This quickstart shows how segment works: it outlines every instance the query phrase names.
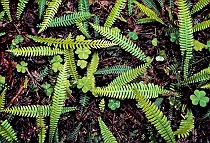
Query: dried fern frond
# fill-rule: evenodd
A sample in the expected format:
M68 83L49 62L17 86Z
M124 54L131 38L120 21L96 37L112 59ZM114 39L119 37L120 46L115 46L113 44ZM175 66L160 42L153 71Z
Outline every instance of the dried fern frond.
M97 31L108 39L112 40L113 42L117 44L126 51L130 52L133 56L135 56L140 59L144 61L146 61L146 57L143 53L138 46L124 36L122 35L118 32L106 27L97 26L90 23L91 26Z
M1 0L1 3L3 7L3 9L6 13L8 17L10 22L12 22L11 14L10 13L9 0Z
M191 111L189 110L188 109L186 116L187 119L183 120L182 119L179 127L177 130L177 131L174 132L174 135L178 135L178 138L182 137L183 138L187 137L187 135L188 137L190 130L191 132L194 127L194 119L193 119L194 117Z
M29 0L19 0L17 9L17 13L16 16L17 20L19 20L22 13L25 7Z
M0 128L0 135L4 137L8 142L13 142L13 141L17 142L17 137L15 133L15 132L12 127L7 120L2 121L4 122L1 121Z
M210 0L199 0L193 7L191 10L191 15L199 11L209 4L210 2Z
M207 21L204 21L193 26L193 32L195 32L207 29L208 28L210 28L210 20L205 20Z
M147 118L154 126L160 135L164 138L166 142L172 143L176 143L170 123L165 115L163 115L163 112L159 110L157 106L152 103L151 101L144 99L144 98L143 94L139 93L138 90L134 90L134 91L137 96L138 105L142 108L142 110L146 115Z
M98 117L98 120L101 132L104 143L117 143L116 139L113 135L112 133L108 128L101 118L102 117Z
M116 0L115 4L110 13L107 19L106 20L105 25L104 23L104 27L106 27L110 28L116 19L119 15L119 14L123 8L123 6L126 1L127 0Z

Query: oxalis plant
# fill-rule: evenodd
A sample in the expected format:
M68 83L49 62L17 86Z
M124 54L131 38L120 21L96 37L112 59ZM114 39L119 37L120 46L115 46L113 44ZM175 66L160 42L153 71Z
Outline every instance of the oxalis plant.
M209 20L197 24L193 26L192 22L191 15L205 7L209 1L201 0L193 6L190 10L185 0L177 0L178 14L179 43L183 63L180 74L175 72L177 63L170 67L177 77L177 81L171 85L172 89L166 89L153 83L139 82L137 78L143 76L152 65L153 57L148 57L137 44L133 42L128 38L112 28L115 21L126 4L128 4L129 14L132 14L132 5L135 4L142 12L146 14L149 18L140 21L139 23L154 22L158 22L167 27L168 25L158 16L157 11L155 12L147 6L136 1L117 0L114 5L103 26L98 25L98 19L95 15L90 13L88 0L78 0L78 11L73 13L65 14L59 17L54 17L62 3L62 0L54 0L49 3L43 15L46 3L40 0L38 3L39 18L43 21L37 25L38 35L44 33L46 29L50 29L56 27L69 27L75 24L79 30L87 39L82 38L78 39L73 39L74 35L70 34L67 38L45 37L27 34L26 36L33 42L39 43L40 46L23 47L5 50L16 56L29 57L54 56L50 62L55 72L59 72L55 85L51 91L53 95L50 101L49 105L39 105L15 106L8 108L4 108L6 89L4 89L1 95L0 102L0 111L6 113L31 118L36 118L38 129L39 143L43 143L47 141L51 143L56 141L58 131L58 123L61 115L70 111L77 110L77 107L65 107L65 101L68 97L68 88L75 89L75 86L85 94L84 99L88 99L89 93L97 98L104 97L122 100L132 99L137 101L138 105L149 121L165 141L171 143L176 142L176 137L181 138L187 137L194 128L194 117L191 110L188 109L178 128L173 131L171 123L159 108L149 99L157 98L162 94L168 94L175 98L179 95L179 89L184 86L198 82L209 81L210 77L210 68L203 69L199 72L192 75L189 74L189 64L192 57L193 47L198 45L198 41L194 40L193 33L208 28L210 24ZM98 52L102 48L107 48L113 46L118 46L129 54L140 60L143 64L133 68L125 66L115 66L103 69L98 72L99 57ZM1 122L0 134L9 142L17 142L18 138L8 121L6 120ZM117 140L102 119L104 117L98 116L98 123L101 131L102 137L105 143L115 143ZM105 87L98 87L95 78L97 72L101 74L120 74ZM20 19L28 0L18 0L16 20ZM10 22L13 20L10 11L10 4L8 0L2 0L1 4ZM24 72L27 65L22 63L16 70ZM85 71L85 74L79 75L77 64ZM45 118L50 117L49 125L49 129L46 129ZM102 113L105 105L103 98L100 107ZM89 25L94 31L95 37L93 38L89 29ZM87 100L81 100L82 106L85 106ZM94 17L94 22L89 22L91 17ZM85 60L89 58L91 59L89 63ZM103 37L97 38L99 33ZM91 53L93 48L97 52ZM76 62L76 55L80 59ZM46 91L49 87L43 86ZM59 55L65 58L63 61ZM172 20L174 18L168 17ZM60 63L64 61L63 65Z

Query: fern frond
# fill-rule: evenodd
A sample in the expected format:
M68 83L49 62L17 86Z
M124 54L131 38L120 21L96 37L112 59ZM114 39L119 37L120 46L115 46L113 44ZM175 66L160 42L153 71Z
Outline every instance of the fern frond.
M3 7L3 9L6 13L8 17L10 22L12 22L11 14L10 13L9 0L1 0L1 3Z
M193 32L195 32L207 29L208 28L210 28L210 20L205 20L207 21L204 21L193 26Z
M39 15L39 19L41 19L42 15L43 15L46 3L46 0L39 0L38 5Z
M46 129L44 119L43 120L44 116L43 118L42 107L41 109L39 105L38 110L38 116L37 120L38 132L39 132L38 135L39 139L39 143L44 143L46 135Z
M62 1L63 0L52 0L49 4L47 10L46 8L46 13L44 17L44 19L40 26L41 27L38 32L39 33L43 32L48 27L57 11L59 6L61 5Z
M167 0L168 2L169 7L173 9L174 7L174 0Z
M210 79L210 68L207 68L200 71L201 72L196 73L188 78L184 79L186 80L180 81L180 82L178 86L187 85L188 84L204 81L206 81Z
M81 95L80 98L79 103L84 107L87 105L90 100L90 97L86 95Z
M187 5L186 0L179 0L177 1L178 5L178 12L179 30L180 35L179 40L180 47L181 53L181 54L184 60L184 78L187 78L188 74L189 64L189 60L190 60L192 56L193 42L193 37L192 22L188 6Z
M120 46L126 51L130 52L131 54L144 61L146 61L146 57L143 53L138 46L124 36L122 35L118 32L106 27L96 26L90 23L93 28L108 39L112 40L112 41Z
M98 65L99 60L98 53L94 53L90 64L88 65L87 70L87 77L91 82L92 89L93 88L95 88L95 80L94 73L96 72Z
M7 50L5 51L13 53L16 56L23 56L27 57L34 56L51 56L60 54L64 54L64 50L57 48L52 48L48 46L41 46L37 47L26 47L18 48Z
M4 109L5 103L5 99L6 89L4 89L1 94L0 97L0 112Z
M136 99L136 96L133 91L134 88L138 90L138 92L146 98L154 98L158 97L159 94L169 93L169 91L164 89L163 88L153 84L136 83L132 83L120 87L116 86L110 86L103 88L97 87L94 89L92 91L94 95L105 96L113 98L117 98L122 100L127 99Z
M209 89L210 89L210 83L208 83L204 85L200 88Z
M171 128L170 122L168 121L166 116L162 114L164 113L163 112L159 110L157 106L152 103L151 101L144 99L143 94L139 93L138 90L134 90L134 91L137 96L137 100L139 105L142 109L142 110L146 115L147 119L153 124L158 132L166 141L167 142L172 143L176 143L175 138L173 134L173 132Z
M56 27L65 26L65 27L75 24L76 22L79 23L88 19L92 16L92 14L87 12L78 12L76 13L66 14L62 16L54 18L52 20L48 26L46 27ZM39 27L42 25L37 25L37 27Z
M76 47L80 47L95 48L105 48L110 47L116 45L116 44L109 41L103 40L77 40L75 41L72 39L53 38L44 38L37 36L27 35L28 38L32 39L36 42L42 43L48 45L48 46L52 46L52 45L56 47L57 49L57 47L65 49L70 49L68 48L75 49Z
M116 139L113 135L112 133L108 128L101 118L102 117L98 117L98 120L101 132L104 143L117 143Z
M65 56L64 60L66 63L68 73L70 74L73 80L77 81L78 79L78 70L77 72L76 67L74 55L74 51L71 49L67 49L66 51L65 49L64 56Z
M133 7L133 0L129 0L127 1L128 11L128 16L131 16L132 15Z
M160 13L156 5L153 0L142 0L142 1L144 4L145 5L149 8L150 8L154 9L155 13L158 13L156 14L160 15Z
M109 67L107 68L103 68L98 70L94 73L95 75L100 74L120 74L132 69L130 66L118 65L116 66Z
M83 34L84 35L88 38L92 38L91 37L89 34L87 29L84 25L84 23L80 23L76 22L76 25L77 27Z
M12 127L7 120L3 120L5 121L1 122L0 127L0 135L4 137L8 142L17 141L17 137L15 133L15 132Z
M54 89L54 93L52 99L52 110L50 114L50 120L49 137L49 142L52 143L55 133L57 126L58 121L62 112L63 104L65 100L66 96L66 84L67 78L66 63L65 63L62 70L59 74L57 80L57 82Z
M116 86L120 87L130 82L136 78L144 73L149 65L150 65L150 63L146 63L142 65L137 67L137 68L129 70L123 73L111 82L108 86Z
M142 24L146 23L155 22L157 20L150 18L144 18L137 20L136 24Z
M0 36L2 36L6 34L7 33L4 32L0 33Z
M68 139L71 140L75 140L75 139L77 136L82 125L82 122L79 122L78 124L74 129Z
M63 114L73 111L77 110L77 107L63 107L62 111L62 115Z
M100 112L104 112L105 108L105 102L104 98L102 99L101 100L99 104L99 106Z
M163 20L159 18L158 15L149 8L139 3L138 1L134 0L134 2L142 11L143 12L150 18L156 20L156 21L161 23L161 24L165 25L166 24L162 21Z
M106 20L105 25L104 23L104 27L106 27L110 28L112 26L116 19L119 15L123 8L123 6L126 1L127 0L116 0L115 4L110 13L107 19Z
M99 17L95 15L94 18L94 25L100 26L99 25L100 21ZM95 37L98 37L99 34L98 31L97 32L94 28L94 33Z
M17 13L16 16L17 20L19 20L22 13L25 7L29 0L19 0L17 9Z
M191 15L199 11L209 4L210 2L210 0L200 0L192 7L191 11Z
M187 137L187 135L188 137L190 130L191 132L194 127L194 121L193 117L194 117L191 111L189 110L188 109L186 116L187 119L185 120L181 120L181 122L179 128L178 127L177 131L174 132L174 135L178 135L178 138L182 137L183 138Z

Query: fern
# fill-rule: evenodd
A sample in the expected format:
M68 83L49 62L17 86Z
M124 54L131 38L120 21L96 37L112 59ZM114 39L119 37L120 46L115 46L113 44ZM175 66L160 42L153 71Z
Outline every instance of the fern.
M100 74L120 74L132 69L130 66L118 65L116 66L109 67L107 68L103 68L98 70L94 73L95 75Z
M127 39L127 38L116 31L113 31L113 30L106 27L96 26L90 23L93 28L108 39L112 40L112 41L120 46L125 50L131 53L131 54L144 61L146 61L146 57L143 53L138 46L131 41Z
M41 27L38 32L39 33L43 32L49 25L50 23L57 11L59 6L61 5L62 0L52 0L49 4L47 9L46 10L46 14L45 14L43 22L41 23Z
M63 107L62 111L62 115L63 114L76 110L77 110L77 107Z
M156 5L153 0L143 0L144 5L145 5L150 8L154 9L155 12L159 15L160 15L160 13Z
M1 3L3 7L3 9L6 13L8 17L10 22L12 22L11 14L10 13L9 0L1 0Z
M64 51L62 49L56 48L52 48L48 46L40 46L38 47L27 47L17 48L9 50L5 50L8 52L10 52L17 56L23 56L27 57L34 56L51 56L59 54L64 54Z
M92 91L94 95L106 96L108 97L122 99L122 100L127 99L136 99L136 96L133 91L134 88L138 90L138 92L146 98L154 98L158 97L159 94L169 93L169 91L164 89L163 88L153 84L135 83L130 83L132 84L128 84L121 87L115 86L110 86L103 88L97 87L94 89Z
M179 128L178 127L177 131L174 132L174 135L178 135L178 138L182 137L183 138L187 137L187 135L188 137L190 130L191 132L194 127L194 121L192 112L189 110L188 109L186 116L187 119L185 120L181 120L181 122Z
M63 104L66 97L66 84L67 78L66 63L65 63L63 68L61 72L60 72L58 76L56 85L55 85L52 104L52 110L50 114L50 120L49 137L49 142L52 143L53 139L57 126L58 121L62 112Z
M170 122L168 121L166 116L159 110L157 106L152 103L151 101L147 100L144 99L143 94L139 93L138 90L136 90L134 91L137 96L137 100L140 107L141 105L142 110L146 115L146 116L151 123L152 124L153 124L158 132L166 141L166 142L175 143L176 143L175 138L173 134L173 132L171 128Z
M208 83L204 85L200 88L209 89L210 89L210 83Z
M104 98L102 98L99 104L99 106L100 112L104 112L105 108L105 102Z
M89 19L92 16L91 13L85 12L78 12L76 13L66 14L62 16L54 18L52 20L48 26L49 27L56 27L65 26L65 27L75 24L76 22L78 23L82 23L80 22L87 20L85 19ZM39 27L42 25L37 25L37 27Z
M141 4L135 0L134 1L134 2L142 11L143 12L150 18L156 20L156 21L161 23L161 24L165 25L166 24L162 21L163 20L159 18L157 14L147 7Z
M158 99L157 97L153 104L157 106L161 106L159 105L163 102L163 98L162 97L158 97Z
M128 15L131 16L132 15L133 7L133 0L127 0L128 11Z
M174 0L167 0L168 2L168 4L170 8L174 8Z
M98 16L95 15L94 18L94 25L99 26L100 21ZM94 33L95 37L98 37L99 33L94 29Z
M38 107L38 112L37 125L39 130L37 131L39 132L38 135L39 139L39 143L44 143L46 135L45 123L43 117L42 108Z
M207 21L204 21L195 25L194 24L193 31L194 32L195 32L199 31L204 30L210 27L210 20L205 20Z
M202 117L202 120L205 120L206 118L210 118L210 107L208 107L208 108L205 115Z
M0 33L0 36L2 36L6 34L7 33L4 32Z
M103 40L75 40L75 41L71 39L67 38L69 39L55 38L44 38L37 36L35 36L27 35L27 37L32 39L37 42L47 44L45 45L52 46L52 45L55 46L57 49L57 47L65 49L70 49L68 48L75 49L76 47L80 47L95 48L105 48L116 45L116 44L109 41Z
M39 19L41 19L42 15L43 15L46 3L46 0L39 0L38 6L39 14Z
M149 65L150 65L150 63L146 63L146 64L139 66L137 68L129 70L123 73L118 77L111 82L108 86L116 86L120 87L130 82L136 78L144 73Z
M179 0L177 1L178 5L178 12L179 30L180 35L179 40L180 48L182 57L184 58L184 78L187 78L188 74L189 64L189 60L190 60L192 56L193 42L193 36L192 23L190 15L189 8L188 8L185 0Z
M0 127L0 135L4 137L8 142L17 141L17 137L15 133L15 132L12 127L7 120L3 120L5 121L1 122Z
M18 21L20 18L21 14L23 11L25 7L29 0L19 0L18 4L16 17Z
M113 135L112 133L108 128L101 118L102 117L98 117L98 120L101 132L103 140L104 140L104 143L117 143L116 139Z
M83 23L80 23L76 22L76 25L77 27L83 34L84 35L88 38L92 38L91 37L88 32L88 31L85 27Z
M74 51L71 49L67 49L69 50L65 50L64 54L65 58L64 60L66 63L68 73L70 74L73 80L77 81L78 79L78 71L76 70L76 66L74 56Z
M68 139L70 140L74 140L77 136L82 125L82 122L79 122L79 123L74 129Z
M87 105L90 99L91 98L86 95L81 95L80 98L79 103L84 107Z
M144 18L137 20L136 24L142 24L146 23L155 22L157 20L150 18Z
M5 99L6 89L4 89L1 94L0 97L0 112L4 109L5 103Z
M199 11L209 4L210 2L210 0L199 0L193 7L191 11L191 15Z
M110 13L107 19L106 20L105 25L104 23L104 27L106 27L110 28L113 24L116 19L119 15L119 14L123 8L123 6L126 1L127 0L116 0L115 4Z

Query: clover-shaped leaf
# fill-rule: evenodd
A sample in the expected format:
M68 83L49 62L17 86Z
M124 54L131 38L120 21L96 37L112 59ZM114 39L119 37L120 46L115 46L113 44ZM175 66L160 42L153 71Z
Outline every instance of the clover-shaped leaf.
M78 60L77 65L77 66L81 66L79 67L83 69L87 66L87 61L83 60Z
M62 62L63 60L60 55L56 55L58 56L54 56L53 59L49 62L51 63Z
M128 36L134 40L137 40L138 38L138 34L137 36L136 32L129 32Z
M59 62L56 62L52 64L52 68L54 72L56 72L62 69L63 65Z
M26 71L26 70L28 63L27 63L23 61L21 61L19 65L18 63L16 66L17 71L20 72L25 73Z
M0 84L5 84L5 77L4 77L0 75Z
M205 91L203 91L195 90L194 93L194 95L191 95L190 98L192 100L192 104L194 105L198 105L198 103L199 103L201 107L205 107L206 105L209 101L209 97L204 96L206 95Z
M120 101L116 99L109 99L108 107L112 110L114 110L120 107Z
M85 37L82 35L78 35L77 37L76 35L76 40L79 41L85 40Z
M74 52L79 55L77 56L81 59L87 59L89 55L90 53L91 55L91 51L86 47L82 48L83 47L78 47L80 48L76 48L78 49Z
M77 84L77 88L81 89L82 87L82 91L85 93L91 89L91 82L87 77L83 77L83 78L78 80Z
M178 40L179 36L179 31L177 31L175 32L170 34L170 40L171 42L175 42L177 45L179 42L179 38Z
M153 46L157 46L158 41L157 38L153 38L152 43Z
M50 84L43 84L41 85L44 90L44 91L48 97L49 96L53 93L53 87L52 89Z

